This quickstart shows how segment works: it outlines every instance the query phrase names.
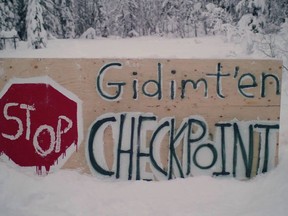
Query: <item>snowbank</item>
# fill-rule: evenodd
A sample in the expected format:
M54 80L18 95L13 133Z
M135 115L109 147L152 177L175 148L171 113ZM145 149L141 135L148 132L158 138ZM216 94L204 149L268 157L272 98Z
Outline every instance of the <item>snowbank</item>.
M244 216L269 216L273 215L282 216L287 215L288 208L287 204L288 194L288 186L287 182L288 174L287 160L288 148L286 146L281 149L280 165L274 170L265 175L259 176L250 181L239 181L232 179L226 179L207 177L198 177L160 182L145 182L141 181L129 182L107 182L98 180L93 177L82 175L74 171L63 171L52 174L46 177L28 176L11 169L0 163L0 203L1 215L14 215L31 216L35 215L48 216L53 215L57 216L86 215L124 216L135 215L142 216L159 215L172 216L176 215L211 216Z
M222 37L187 38L183 39L151 37L144 37L140 38L118 39L116 38L112 39L100 38L93 40L74 39L68 40L51 40L49 41L46 49L32 50L27 49L27 43L21 41L17 50L12 50L0 51L0 57L5 58L87 58L179 58L250 58L250 56L246 55L243 51L241 44L225 43ZM259 55L255 55L254 58L266 58L263 56Z

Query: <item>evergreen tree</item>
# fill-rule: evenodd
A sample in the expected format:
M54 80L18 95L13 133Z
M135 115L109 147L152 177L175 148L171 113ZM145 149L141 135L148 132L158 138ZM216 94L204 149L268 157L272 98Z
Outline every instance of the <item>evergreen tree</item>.
M92 8L89 6L89 2L91 2L91 0L79 0L75 1L75 9L76 7L75 14L75 35L78 36L82 35L88 28L92 27L91 17L91 13L89 8Z
M163 33L166 35L172 35L177 36L179 31L178 20L180 12L179 9L179 1L169 0L164 0L162 4L161 11L161 22L162 24L160 29L161 33Z
M93 20L93 25L95 29L97 35L104 37L108 37L107 22L106 16L107 18L106 12L104 8L104 5L102 0L93 0L93 7L92 16L91 16Z
M223 25L232 29L236 24L242 34L257 33L265 34L280 31L280 27L288 16L288 0L189 0L88 0L36 0L42 6L43 14L43 25L46 30L49 37L64 38L75 38L81 35L89 29L89 32L95 32L95 36L106 37L112 35L114 36L127 37L158 34L165 36L182 37L196 37L204 34L209 35L218 34L222 34ZM31 1L23 0L0 0L0 28L3 30L16 29L20 38L25 41L27 35L26 24L27 4Z
M62 0L60 3L59 7L60 15L60 20L62 32L62 37L65 38L74 38L75 36L75 28L74 11L74 0Z
M48 37L53 38L51 37L61 38L63 37L63 33L60 18L60 6L58 5L57 4L58 1L52 0L41 0L40 3L42 7L43 11L42 15L43 17L43 21L44 21L43 25L46 31L47 31Z
M269 14L268 21L270 23L272 23L278 26L281 26L285 21L285 20L288 16L288 0L268 0L267 4Z
M197 37L199 34L203 34L203 30L207 35L206 31L207 32L205 24L205 16L204 9L203 9L201 1L200 1L196 0L198 1L193 1L189 3L189 5L184 4L184 8L189 9L187 10L191 12L185 14L189 15L185 18L187 22L188 31L188 35L191 36Z
M223 25L228 23L232 23L232 16L226 12L223 8L219 7L217 7L217 5L211 3L206 5L207 11L205 14L206 14L206 21L205 19L206 25L207 33L211 35L216 35L222 32L222 27Z
M138 24L139 6L137 1L135 0L126 0L124 1L119 1L118 9L117 10L119 13L116 19L117 24L118 28L118 35L119 35L125 38L126 37L130 37L137 36L139 35L138 30L139 25Z
M21 40L26 40L27 38L26 23L27 5L27 1L25 0L17 0L16 3L16 9L17 13L16 18L16 29Z
M160 12L159 7L160 0L148 0L144 1L139 1L138 6L139 7L138 14L138 22L137 22L139 26L138 28L138 32L140 36L155 34L158 32L158 24L160 21Z
M194 1L188 0L190 1L185 1L179 6L181 7L180 10L181 10L180 17L178 17L180 26L180 29L179 27L181 37L188 37L193 36L190 34L198 27L195 27L196 22L195 22L196 20L194 16L195 14L196 16L194 9ZM198 34L194 31L195 35L197 35Z
M239 20L240 28L245 28L245 29L249 28L253 33L257 33L261 32L265 28L268 12L266 1L267 0L254 0L250 1L246 0L243 0L238 3L236 9L238 12L241 19Z
M26 16L27 32L28 46L34 48L32 49L37 49L46 47L47 43L47 35L43 25L42 8L39 2L39 0L29 0L28 3L27 15Z
M233 22L237 22L238 20L237 14L236 7L240 1L241 0L221 0L218 6L219 7L223 8L229 15L233 20Z
M14 27L15 29L16 21L16 16L15 18L16 10L16 5L14 1L12 0L0 0L0 29L2 29L4 31L11 31Z

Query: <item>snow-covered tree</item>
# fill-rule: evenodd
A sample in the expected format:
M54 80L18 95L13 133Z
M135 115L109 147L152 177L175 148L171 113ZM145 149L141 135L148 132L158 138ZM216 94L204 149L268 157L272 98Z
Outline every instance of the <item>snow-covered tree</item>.
M197 35L197 26L196 17L195 17L197 12L193 9L197 8L197 3L195 6L195 2L190 0L189 1L185 1L181 2L180 6L180 10L181 12L178 17L179 27L179 33L181 37L189 37L193 31L194 28L194 34L193 36ZM201 2L199 6L201 7Z
M201 1L196 0L198 1L193 1L193 5L191 9L191 13L189 19L192 26L192 30L194 33L194 35L192 36L196 37L204 30L206 34L205 17L203 11L202 5Z
M246 35L258 33L263 34L280 31L280 27L288 16L288 0L111 0L107 1L103 0L38 0L43 10L43 25L47 32L48 36L59 38L73 38L78 37L88 30L91 34L91 28L95 29L95 37L106 37L111 35L115 36L126 37L158 34L163 36L182 37L195 37L204 35L222 34L223 28L232 30L238 28L237 34ZM26 18L28 0L0 0L0 26L2 29L12 28L16 29L21 39L26 39Z
M110 27L108 23L110 19L111 20L116 17L115 16L111 10L114 10L111 6L115 5L115 0L111 1L95 0L77 0L79 1L75 1L75 15L74 13L75 21L75 31L78 36L83 34L87 30L93 28L94 29L97 36L101 36L106 37L109 35L109 31ZM109 11L110 14L107 14L107 11ZM107 8L108 5L108 9Z
M62 30L63 38L74 38L75 36L75 29L74 10L74 0L62 0L59 5L60 17L60 21Z
M162 2L161 11L161 19L160 32L165 35L177 36L177 34L179 31L179 24L178 20L180 12L179 9L179 1L177 0L176 1L172 0L165 0Z
M252 53L254 49L255 43L256 40L257 42L258 33L263 33L266 26L267 14L267 7L266 0L254 0L250 1L246 0L241 0L236 7L236 9L239 15L240 19L238 22L238 28L239 34L242 38L243 44L246 48L246 53Z
M17 13L15 16L16 20L15 18L16 23L15 24L15 28L18 33L19 38L22 40L26 40L27 38L26 23L27 5L28 2L25 0L16 0L15 5L16 3L16 9Z
M11 29L15 27L16 19L15 21L16 6L15 2L12 0L0 0L0 28L5 31L10 31Z
M76 1L75 2L75 9L76 7L75 14L75 32L76 36L79 36L83 34L87 29L92 27L91 20L91 16L90 9L93 7L89 5L90 0L78 0Z
M240 28L244 28L249 29L254 33L257 33L262 31L266 26L266 21L268 16L268 10L266 2L266 0L254 0L250 1L246 0L243 0L238 3L236 9L241 17L240 21L239 21L241 25Z
M223 8L219 7L217 7L217 5L210 3L206 5L207 12L205 12L206 19L205 20L207 33L211 35L214 35L219 34L222 32L223 28L222 28L224 24L231 23L232 23L232 18Z
M288 19L287 17L282 25L281 24L281 29L276 38L277 44L278 52L283 58L284 62L284 66L287 72L288 70Z
M42 8L39 2L39 0L29 0L28 5L26 18L27 32L28 46L34 48L32 49L37 49L46 47L47 43L47 34L43 26Z
M237 14L236 7L240 0L221 0L218 6L219 7L223 8L234 20L235 22L237 19Z
M57 4L58 1L52 0L41 0L40 3L42 7L43 11L42 15L43 17L43 21L44 21L43 25L47 32L48 37L51 38L56 37L62 38L63 33L60 18L60 8Z
M93 25L91 25L95 28L96 34L97 35L104 37L107 37L108 35L107 22L107 15L104 6L104 2L101 0L93 0L93 4L92 19Z
M116 17L116 21L118 28L118 35L125 38L126 37L132 37L137 36L139 35L138 30L139 27L138 22L138 18L139 12L140 10L139 5L137 0L125 0L123 1L119 1L117 11L118 13Z
M139 8L137 18L138 19L137 24L137 32L138 32L140 36L155 34L158 32L157 25L159 22L160 18L160 12L158 9L159 4L160 0L146 0L144 1L138 1L138 6Z
M275 24L280 27L285 21L285 20L288 16L288 0L267 0L269 16L268 17L268 22L271 23Z

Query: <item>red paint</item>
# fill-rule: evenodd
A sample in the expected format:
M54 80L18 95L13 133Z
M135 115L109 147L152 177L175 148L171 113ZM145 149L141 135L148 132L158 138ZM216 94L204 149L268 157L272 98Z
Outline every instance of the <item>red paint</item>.
M70 99L49 84L43 83L36 84L34 83L26 83L20 84L12 84L4 95L0 99L0 154L5 154L15 163L22 167L36 167L38 174L42 174L42 167L45 167L46 172L48 173L52 165L57 164L58 158L63 157L66 153L66 149L72 145L77 145L78 141L77 104L76 102ZM56 146L56 142L53 142L53 149L48 155L41 155L37 152L33 143L37 129L42 125L52 128L55 134L55 138L56 140L57 129L57 125L59 121L59 116L64 116L72 121L72 127L64 133L63 130L68 127L68 122L64 120L61 121L61 143L60 148L57 153ZM41 148L44 152L49 149L51 141L50 135L48 130L44 129L39 134L37 140ZM27 141L27 109L20 108L21 104L26 104L34 108L35 110L30 111L30 135ZM19 121L14 119L20 119L23 125L23 131L19 138L12 140L8 138L5 138L5 135L16 135L19 128ZM6 118L4 112L5 106L10 103L15 105L11 106L8 106ZM9 118L7 120L7 114Z

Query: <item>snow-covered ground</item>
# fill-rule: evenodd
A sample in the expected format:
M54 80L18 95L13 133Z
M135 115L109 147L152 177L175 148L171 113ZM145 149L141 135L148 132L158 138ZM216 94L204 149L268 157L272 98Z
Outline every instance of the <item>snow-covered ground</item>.
M9 57L40 58L117 58L197 58L247 58L247 54L243 53L242 45L229 44L225 43L221 37L208 37L202 38L182 39L151 37L143 37L141 38L117 39L109 39L101 38L94 40L75 39L67 40L50 40L46 49L31 50L27 50L27 43L23 42L19 43L19 47L15 50L11 47L9 51L0 51L0 57ZM259 58L258 54L256 57Z
M45 177L33 176L21 173L0 162L0 215L9 216L57 215L62 216L88 216L92 215L107 216L149 215L210 216L286 216L288 211L287 201L288 197L288 128L286 121L288 114L288 91L286 71L283 75L283 82L280 136L281 140L280 151L280 161L278 167L266 174L258 176L250 181L240 181L229 178L198 177L168 181L154 182L137 181L133 182L109 182L98 180L94 177L80 174L75 171L61 170ZM21 43L17 50L10 49L0 52L0 58L16 57L33 58L128 58L265 58L261 53L255 53L248 56L243 52L242 45L226 43L219 37L210 38L184 39L143 38L131 39L67 40L55 40L49 41L48 48L40 50L28 50L25 43Z

